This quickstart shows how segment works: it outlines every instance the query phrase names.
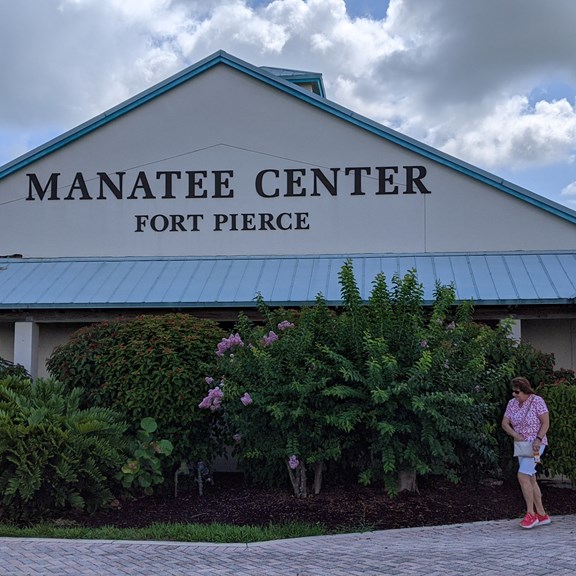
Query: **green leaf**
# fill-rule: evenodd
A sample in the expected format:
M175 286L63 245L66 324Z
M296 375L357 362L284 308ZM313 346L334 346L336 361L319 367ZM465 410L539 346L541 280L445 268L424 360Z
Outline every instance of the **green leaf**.
M173 444L168 440L164 439L159 441L158 442L159 452L165 455L169 455L172 453L173 449Z
M156 431L158 427L157 423L155 419L151 417L146 417L141 420L140 424L142 429L148 433L152 433Z

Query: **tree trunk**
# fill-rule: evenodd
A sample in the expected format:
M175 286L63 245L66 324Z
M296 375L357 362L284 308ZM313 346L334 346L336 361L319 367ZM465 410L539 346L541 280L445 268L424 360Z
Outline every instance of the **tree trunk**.
M287 462L287 467L290 479L293 489L294 495L299 498L307 498L306 471L305 465L302 460L295 469L290 468L289 464Z
M324 465L322 461L314 463L314 494L317 495L320 493L322 485L322 480Z
M416 470L403 470L398 473L398 492L406 491L413 492L418 492L417 479Z

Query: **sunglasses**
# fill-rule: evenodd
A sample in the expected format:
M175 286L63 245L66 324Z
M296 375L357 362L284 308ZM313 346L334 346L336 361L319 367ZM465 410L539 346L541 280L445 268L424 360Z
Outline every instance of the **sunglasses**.
M514 390L512 390L512 394L520 394L521 391L516 389Z

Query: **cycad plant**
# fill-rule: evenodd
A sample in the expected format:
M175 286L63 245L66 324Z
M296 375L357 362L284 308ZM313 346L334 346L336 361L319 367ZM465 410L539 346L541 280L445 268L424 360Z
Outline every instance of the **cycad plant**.
M30 376L23 366L19 364L15 364L1 357L0 358L0 379L10 376L21 376L27 378Z
M9 377L0 381L0 512L2 516L13 519L24 519L50 515L68 509L93 511L110 503L114 498L110 482L126 457L125 424L116 412L103 408L80 409L81 388L66 392L63 383L49 379L38 379L34 381L17 377Z

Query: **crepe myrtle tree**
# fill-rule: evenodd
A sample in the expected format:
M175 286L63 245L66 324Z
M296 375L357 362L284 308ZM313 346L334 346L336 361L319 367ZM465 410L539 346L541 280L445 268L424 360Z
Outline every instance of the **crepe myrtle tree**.
M417 490L417 476L440 475L456 482L463 477L497 473L499 450L497 433L509 381L517 368L514 342L509 338L511 325L505 322L494 328L474 322L472 303L456 304L454 287L437 284L432 303L425 302L423 289L414 271L393 276L389 285L382 274L377 275L367 300L361 296L350 260L339 271L343 308L337 313L328 309L321 295L314 305L299 312L269 309L259 296L258 301L265 323L257 326L241 315L233 333L218 344L218 379L207 378L207 395L199 407L224 412L236 453L250 475L262 479L278 478L280 464L287 470L296 496L307 495L307 470L313 471L315 494L321 490L323 465L333 461L338 467L356 470L360 483L383 482L390 494L404 489Z
M264 325L256 325L240 314L235 332L221 341L216 352L218 359L219 379L207 378L208 394L199 407L216 411L224 409L231 442L235 453L248 475L257 480L274 482L283 469L288 475L296 497L306 497L308 493L308 472L313 476L313 493L321 492L323 470L326 462L339 460L343 451L350 447L352 438L350 434L362 417L361 406L353 401L357 391L347 385L326 353L324 347L338 345L334 341L336 316L319 296L314 305L300 311L272 310L258 297L259 308L265 320Z
M356 435L360 481L366 484L381 478L391 494L399 490L417 490L417 475L440 475L458 482L472 464L481 470L496 470L498 459L496 431L503 390L514 371L513 342L509 339L510 325L505 323L495 329L475 323L472 319L473 307L469 302L456 306L453 286L436 285L432 306L425 306L423 289L413 269L402 277L395 273L389 287L383 274L376 275L368 302L362 301L350 261L341 269L340 280L345 311L340 316L340 334L345 334L349 344L345 353L333 353L332 357L360 393L358 397L364 407L363 418Z

